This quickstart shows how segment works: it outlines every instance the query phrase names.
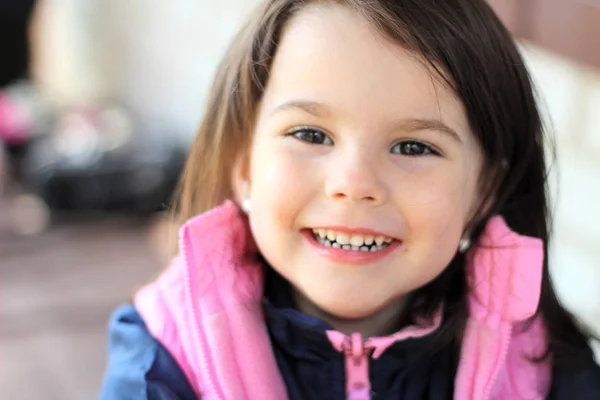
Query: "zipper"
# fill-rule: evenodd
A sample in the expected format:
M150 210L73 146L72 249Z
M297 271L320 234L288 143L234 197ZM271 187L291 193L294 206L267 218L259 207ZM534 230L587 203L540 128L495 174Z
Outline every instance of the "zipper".
M371 390L369 372L369 363L374 347L369 341L364 341L359 333L354 333L349 337L345 337L341 344L341 351L345 357L346 383L346 400L367 400L371 399Z
M493 372L492 377L488 383L483 400L490 400L491 398L492 390L495 384L498 379L499 372L506 360L513 328L511 323L506 330L505 335L502 341L500 352L501 350L500 357L496 365Z
M186 244L187 233L180 236L179 242L180 248L184 256L184 276L186 296L191 305L190 310L193 321L192 327L194 340L201 349L200 359L200 367L202 370L202 375L205 379L205 383L207 391L202 396L210 399L221 400L225 400L224 397L217 388L216 381L211 370L208 366L208 357L209 351L207 347L205 338L200 327L199 319L192 295L192 288L190 272L190 268L188 262L189 256ZM199 392L202 389L198 387Z

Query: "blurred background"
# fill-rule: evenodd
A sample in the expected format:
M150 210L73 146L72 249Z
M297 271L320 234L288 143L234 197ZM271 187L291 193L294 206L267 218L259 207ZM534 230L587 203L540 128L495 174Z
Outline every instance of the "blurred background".
M164 265L169 245L169 204L187 150L203 113L203 105L214 71L227 44L244 17L259 0L200 0L193 2L169 2L154 0L0 0L0 399L96 399L105 363L105 330L111 310L130 299L137 288L157 274ZM600 204L600 2L593 0L489 0L518 39L537 86L549 136L556 146L557 156L552 165L552 190L555 218L551 266L562 302L600 335L600 215L595 205Z

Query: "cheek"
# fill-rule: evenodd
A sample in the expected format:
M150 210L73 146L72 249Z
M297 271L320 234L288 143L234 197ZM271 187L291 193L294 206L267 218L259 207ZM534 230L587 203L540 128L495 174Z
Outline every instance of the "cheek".
M265 224L283 226L287 228L293 227L295 221L310 198L314 196L316 190L314 168L311 169L308 161L290 151L283 145L277 142L286 139L276 138L257 142L252 156L251 169L251 189L253 217Z
M297 239L303 212L308 209L311 202L317 196L319 187L314 164L290 151L283 146L277 144L277 139L271 139L271 145L258 145L252 155L251 168L251 186L252 210L250 214L250 222L253 235L260 251L271 266L284 276L290 277L291 272L285 269L290 265L289 260L300 254L302 250Z
M467 169L460 166L446 165L442 168L436 168L411 180L411 187L406 196L401 195L402 212L410 231L410 240L414 249L418 249L421 256L427 258L426 253L432 257L439 257L445 261L449 261L455 252L457 244L465 228L475 194L475 182L476 176Z

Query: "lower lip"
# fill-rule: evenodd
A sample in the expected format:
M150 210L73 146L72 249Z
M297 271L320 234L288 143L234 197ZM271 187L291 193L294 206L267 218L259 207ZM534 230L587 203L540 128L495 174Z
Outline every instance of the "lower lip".
M376 252L356 251L351 251L324 246L317 241L309 230L304 230L302 233L311 245L315 248L318 253L334 262L339 263L362 265L373 263L378 261L384 258L400 246L402 242L397 240L392 241L388 246L381 250Z

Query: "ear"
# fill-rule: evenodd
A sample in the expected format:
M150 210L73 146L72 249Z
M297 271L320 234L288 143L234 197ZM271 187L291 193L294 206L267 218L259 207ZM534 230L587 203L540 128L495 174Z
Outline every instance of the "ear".
M249 158L248 154L245 152L237 157L233 165L231 172L231 183L234 199L233 199L237 204L241 204L244 199L250 196L250 175Z

